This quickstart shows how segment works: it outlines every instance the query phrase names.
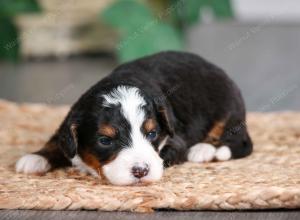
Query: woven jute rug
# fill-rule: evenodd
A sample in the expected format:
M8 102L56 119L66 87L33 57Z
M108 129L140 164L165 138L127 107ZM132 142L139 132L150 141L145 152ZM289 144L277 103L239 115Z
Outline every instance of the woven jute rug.
M25 104L19 105L9 102L0 99L0 208L7 209L75 210L81 209L110 211L119 210L149 212L158 209L195 210L225 210L248 209L300 208L300 113L291 112L275 113L249 113L248 118L249 129L255 145L253 154L249 157L238 160L201 164L187 163L169 168L165 172L162 180L154 184L146 186L117 186L107 185L99 180L87 175L79 174L72 168L54 171L43 176L29 176L14 173L14 164L18 157L26 153L39 149L56 129L68 110L67 106L54 107L36 104Z

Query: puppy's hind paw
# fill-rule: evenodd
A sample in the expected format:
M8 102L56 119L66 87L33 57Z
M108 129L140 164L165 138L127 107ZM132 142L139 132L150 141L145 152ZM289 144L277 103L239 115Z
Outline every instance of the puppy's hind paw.
M41 174L45 173L50 170L51 166L47 159L45 157L35 154L27 154L20 158L17 162L15 168L17 173L34 174Z
M216 155L215 155L217 160L220 161L225 161L229 160L232 156L232 154L230 148L227 146L221 146L221 147L217 149Z
M188 157L188 161L193 162L201 163L206 162L212 161L214 157L216 152L216 148L213 145L205 143L198 143L190 148L189 150Z

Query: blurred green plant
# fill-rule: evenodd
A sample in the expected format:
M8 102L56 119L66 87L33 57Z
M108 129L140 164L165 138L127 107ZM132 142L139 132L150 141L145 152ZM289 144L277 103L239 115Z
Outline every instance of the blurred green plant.
M41 9L36 0L0 0L0 59L4 59L13 61L17 61L19 57L20 51L20 46L18 30L14 22L14 17L20 14L27 13L31 13L40 12Z
M184 36L186 28L200 21L202 9L209 8L214 14L217 19L233 18L233 13L230 0L116 0L100 14L100 18L107 24L119 31L120 41L115 49L120 62L124 62L165 50L182 50L184 45Z

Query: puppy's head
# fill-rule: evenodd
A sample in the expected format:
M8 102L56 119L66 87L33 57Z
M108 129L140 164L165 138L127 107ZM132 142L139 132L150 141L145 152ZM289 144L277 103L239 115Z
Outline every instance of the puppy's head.
M143 183L156 181L161 178L163 171L163 162L159 155L159 151L165 143L168 136L172 136L173 130L168 117L168 111L164 105L155 101L155 98L145 95L138 88L125 86L119 86L104 94L93 103L84 107L85 109L79 118L76 122L72 121L72 117L66 120L59 131L59 135L63 137L61 146L66 156L70 158L76 165L84 166L89 172L96 175L100 175L113 184L120 185L128 185L142 182Z

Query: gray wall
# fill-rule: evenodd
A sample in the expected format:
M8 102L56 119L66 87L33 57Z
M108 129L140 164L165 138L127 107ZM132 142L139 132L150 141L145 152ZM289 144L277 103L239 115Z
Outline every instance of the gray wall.
M300 73L299 69L300 61L300 25L273 25L266 20L255 24L242 24L233 22L208 24L195 27L188 32L188 39L187 50L199 54L223 68L236 82L240 87L244 96L248 110L259 111L300 110ZM9 64L0 63L0 97L19 102L42 102L50 104L72 103L89 87L112 70L117 65L111 58L77 58L66 60L50 60L23 62L16 66Z
M236 82L242 90L248 109L254 111L296 110L300 110L300 30L300 26L296 25L279 25L264 23L243 25L236 23L232 23L208 25L203 25L192 29L189 34L189 38L188 50L201 55L214 63L222 67Z

